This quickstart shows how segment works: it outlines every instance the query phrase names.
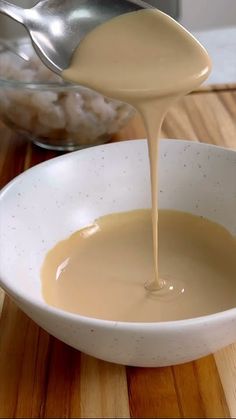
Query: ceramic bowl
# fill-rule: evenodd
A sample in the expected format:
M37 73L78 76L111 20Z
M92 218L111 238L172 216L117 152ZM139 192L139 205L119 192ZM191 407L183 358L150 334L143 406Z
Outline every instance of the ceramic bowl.
M46 162L24 173L11 182L0 194L0 217L1 241L0 264L0 284L26 314L47 331L64 342L88 354L107 361L134 366L163 366L187 362L206 355L236 341L236 308L208 316L185 320L160 323L125 323L99 320L68 313L46 305L41 294L40 269L46 252L59 241L85 226L99 216L110 213L150 207L149 167L146 141L139 140L107 145L72 153ZM236 234L236 152L208 145L185 141L162 140L160 150L160 207L181 210L204 216L225 226L231 233Z

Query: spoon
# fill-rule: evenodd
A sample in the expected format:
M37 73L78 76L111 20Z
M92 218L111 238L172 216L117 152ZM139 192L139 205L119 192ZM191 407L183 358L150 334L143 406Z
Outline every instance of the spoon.
M137 11L146 8L152 8L154 7L140 0L40 0L33 8L27 9L23 9L4 0L0 0L0 12L23 24L29 33L36 52L45 65L55 72L59 74L64 70L69 67L73 53L76 48L85 35L98 25L112 18L125 13Z

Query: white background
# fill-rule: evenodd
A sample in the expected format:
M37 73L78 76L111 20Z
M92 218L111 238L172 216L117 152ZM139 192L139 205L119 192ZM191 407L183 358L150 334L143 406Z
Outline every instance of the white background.
M189 29L196 31L203 29L213 28L225 26L236 26L236 0L181 0L181 23Z

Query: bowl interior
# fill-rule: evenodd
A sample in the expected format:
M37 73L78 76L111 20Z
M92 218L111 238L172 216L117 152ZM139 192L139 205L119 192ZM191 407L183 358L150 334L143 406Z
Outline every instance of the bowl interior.
M3 287L13 294L45 305L41 295L40 269L46 252L60 240L64 239L77 230L87 225L95 219L105 214L142 208L149 208L151 204L150 195L149 166L146 141L140 140L107 145L84 150L66 155L37 166L18 177L3 190L0 197L0 219L1 241L0 264L0 280ZM161 208L176 209L204 216L225 226L231 233L236 234L236 152L202 144L185 141L163 140L161 144L160 159L160 177L159 192Z

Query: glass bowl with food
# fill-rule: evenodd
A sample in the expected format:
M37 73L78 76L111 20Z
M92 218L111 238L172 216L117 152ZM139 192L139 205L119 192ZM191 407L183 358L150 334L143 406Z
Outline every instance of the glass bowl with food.
M0 119L9 127L18 132L23 134L36 144L44 148L65 151L71 151L81 148L105 143L126 124L133 115L134 111L131 106L105 97L87 88L66 83L57 75L53 73L42 64L34 51L30 42L26 37L19 40L0 40Z

